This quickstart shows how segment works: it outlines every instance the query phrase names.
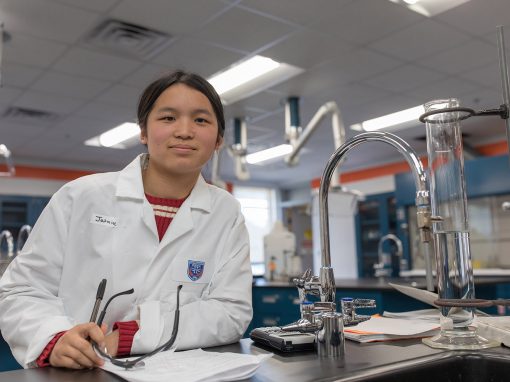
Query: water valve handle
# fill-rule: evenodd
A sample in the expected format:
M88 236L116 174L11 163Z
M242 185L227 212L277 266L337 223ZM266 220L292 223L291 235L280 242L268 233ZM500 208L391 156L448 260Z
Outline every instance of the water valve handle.
M344 322L344 326L351 326L356 325L361 322L366 321L370 319L370 315L360 315L356 313L356 308L375 308L376 304L375 300L371 299L363 299L341 298L341 308Z

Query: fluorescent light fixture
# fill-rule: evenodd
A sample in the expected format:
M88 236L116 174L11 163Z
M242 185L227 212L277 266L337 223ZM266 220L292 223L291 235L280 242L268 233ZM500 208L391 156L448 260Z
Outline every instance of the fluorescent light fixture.
M391 127L395 130L405 128L410 126L409 122L418 123L419 116L425 112L424 107L422 105L400 111L376 118L364 121L359 124L352 125L351 129L360 131L374 131L384 129Z
M126 122L101 134L102 135L97 136L85 141L85 145L94 146L104 147L119 148L124 149L134 145L138 140L139 135L140 137L140 129L137 123Z
M286 80L302 72L303 69L284 63L280 63L269 58L257 55L232 66L228 69L219 73L208 79L220 96L224 104L230 104L250 96Z
M470 1L471 0L389 0L391 2L405 6L409 9L422 15L428 17L432 17Z
M269 58L261 56L255 56L211 78L209 81L220 95L225 93L232 89L263 75L277 68L281 64Z
M283 156L284 156L292 152L292 145L288 144L283 144L278 146L277 146L250 154L246 155L246 159L247 163L252 164L256 164Z

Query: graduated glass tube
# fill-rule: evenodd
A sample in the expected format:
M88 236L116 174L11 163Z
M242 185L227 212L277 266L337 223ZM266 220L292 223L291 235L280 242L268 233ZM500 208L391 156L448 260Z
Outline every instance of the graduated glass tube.
M470 299L475 298L474 284L470 248L466 190L464 174L464 162L459 117L459 112L446 111L442 113L430 115L426 120L427 149L430 178L430 188L432 215L434 219L433 227L434 247L436 260L439 299ZM471 325L475 315L475 308L441 307L440 312L441 331L439 335L422 341L431 347L451 349L480 349L499 345L477 335L476 331ZM446 99L431 101L425 105L425 112L441 109L460 107L457 99Z

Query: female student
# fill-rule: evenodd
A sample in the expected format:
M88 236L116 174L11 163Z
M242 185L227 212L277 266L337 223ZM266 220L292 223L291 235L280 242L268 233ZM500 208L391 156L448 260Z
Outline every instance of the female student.
M145 354L169 340L172 331L178 284L183 286L180 295L180 319L176 344L178 349L214 346L238 341L251 321L251 274L248 237L239 204L230 194L204 181L200 171L222 142L225 125L220 98L210 84L198 75L176 71L157 80L148 86L141 96L138 107L138 120L141 130L141 142L147 146L148 154L142 154L121 171L86 176L66 184L54 195L41 215L20 255L13 261L0 281L0 329L18 362L25 367L54 366L73 368L88 368L102 365L103 361L92 348L91 339L112 355ZM107 309L105 320L109 327L88 323L101 279L107 279L105 298L134 287L134 294L117 297Z

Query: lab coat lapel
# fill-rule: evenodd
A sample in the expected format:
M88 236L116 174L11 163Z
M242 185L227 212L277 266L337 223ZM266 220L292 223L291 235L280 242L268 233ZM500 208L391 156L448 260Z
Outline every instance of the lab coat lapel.
M194 225L193 216L193 210L199 209L209 213L211 209L211 196L207 184L201 175L200 176L191 193L178 211L171 223L160 244L161 249L193 229Z
M120 198L135 200L140 203L140 218L145 225L155 236L157 238L158 236L153 209L145 198L142 176L142 169L147 160L147 154L141 154L135 158L132 162L121 171L117 183L116 196Z

